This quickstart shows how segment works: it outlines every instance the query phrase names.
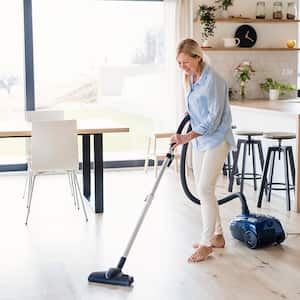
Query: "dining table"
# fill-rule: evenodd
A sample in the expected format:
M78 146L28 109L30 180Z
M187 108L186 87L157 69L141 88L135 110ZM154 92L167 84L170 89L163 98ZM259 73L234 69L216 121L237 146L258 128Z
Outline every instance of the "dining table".
M129 133L129 128L113 121L100 119L102 120L95 119L93 120L77 120L77 134L82 137L82 161L83 193L86 199L91 203L95 213L104 213L104 199L103 176L103 134L124 133ZM8 121L0 123L0 138L30 138L32 135L32 123L24 120L20 120L15 122ZM93 185L91 185L92 177L92 168L94 171ZM91 160L91 151L93 151L93 163ZM93 143L91 143L91 139L93 139Z

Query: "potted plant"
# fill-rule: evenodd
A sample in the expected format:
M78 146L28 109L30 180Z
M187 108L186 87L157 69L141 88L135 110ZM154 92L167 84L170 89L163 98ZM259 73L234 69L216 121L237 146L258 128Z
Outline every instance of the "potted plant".
M246 82L250 80L251 78L251 74L255 72L255 71L252 67L250 62L246 61L245 61L241 63L235 68L236 74L236 78L240 85L240 96L242 100L245 99L246 93L245 88Z
M285 95L287 91L295 91L296 89L297 88L293 85L281 83L271 78L267 78L261 83L260 84L260 88L264 91L269 93L269 100L278 100L279 97Z
M224 18L228 18L228 8L229 6L233 6L233 0L215 0L215 2L218 6L218 8L222 9L221 12L221 16Z
M208 47L208 38L214 36L215 22L215 13L216 9L215 6L201 5L199 5L198 13L199 19L200 17L201 29L201 35L202 47Z

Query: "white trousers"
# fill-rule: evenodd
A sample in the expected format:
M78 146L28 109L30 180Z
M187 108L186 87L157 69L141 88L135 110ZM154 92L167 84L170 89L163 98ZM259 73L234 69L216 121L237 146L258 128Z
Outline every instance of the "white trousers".
M201 202L202 226L202 234L200 242L200 245L211 246L211 239L214 234L222 234L222 227L219 214L219 208L216 197L215 192L216 183L219 175L220 174L230 146L226 141L214 148L204 151L200 151L194 148L192 150L192 163L195 180L196 192Z

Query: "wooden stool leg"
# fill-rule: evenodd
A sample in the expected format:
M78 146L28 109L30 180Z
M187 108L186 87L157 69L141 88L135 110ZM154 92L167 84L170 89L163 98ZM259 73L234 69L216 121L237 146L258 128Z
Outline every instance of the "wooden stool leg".
M285 147L284 152L284 171L285 175L286 191L286 200L287 210L291 211L290 210L291 208L290 201L290 193L289 176L289 168L288 170L289 165L288 164L287 150Z

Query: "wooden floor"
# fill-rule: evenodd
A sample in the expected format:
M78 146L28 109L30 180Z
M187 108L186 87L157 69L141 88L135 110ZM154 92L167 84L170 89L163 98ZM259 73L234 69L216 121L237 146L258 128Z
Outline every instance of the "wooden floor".
M125 247L127 240L144 204L144 198L151 189L154 179L152 171L147 174L140 170L128 171L105 171L105 214L96 216L89 208L89 223L85 222L82 212L75 209L68 187L68 180L63 175L45 176L38 178L32 205L32 211L28 227L24 225L26 206L22 196L25 174L0 175L1 196L0 225L0 300L78 300L108 299L144 300L151 299L194 300L275 299L300 299L300 235L300 215L286 212L283 198L272 199L271 205L263 203L263 209L255 209L256 196L250 187L246 187L246 193L251 210L273 215L279 218L289 235L286 241L280 246L256 250L251 250L232 238L228 229L228 221L241 212L238 200L220 207L227 243L226 248L216 250L207 262L195 264L187 264L187 258L192 252L192 243L198 241L201 227L200 208L187 200L182 192L178 177L172 170L167 170L158 189L155 199L123 271L135 277L134 287L128 288L89 284L87 278L90 272L115 266ZM221 177L218 188L220 195L224 190L226 180Z

